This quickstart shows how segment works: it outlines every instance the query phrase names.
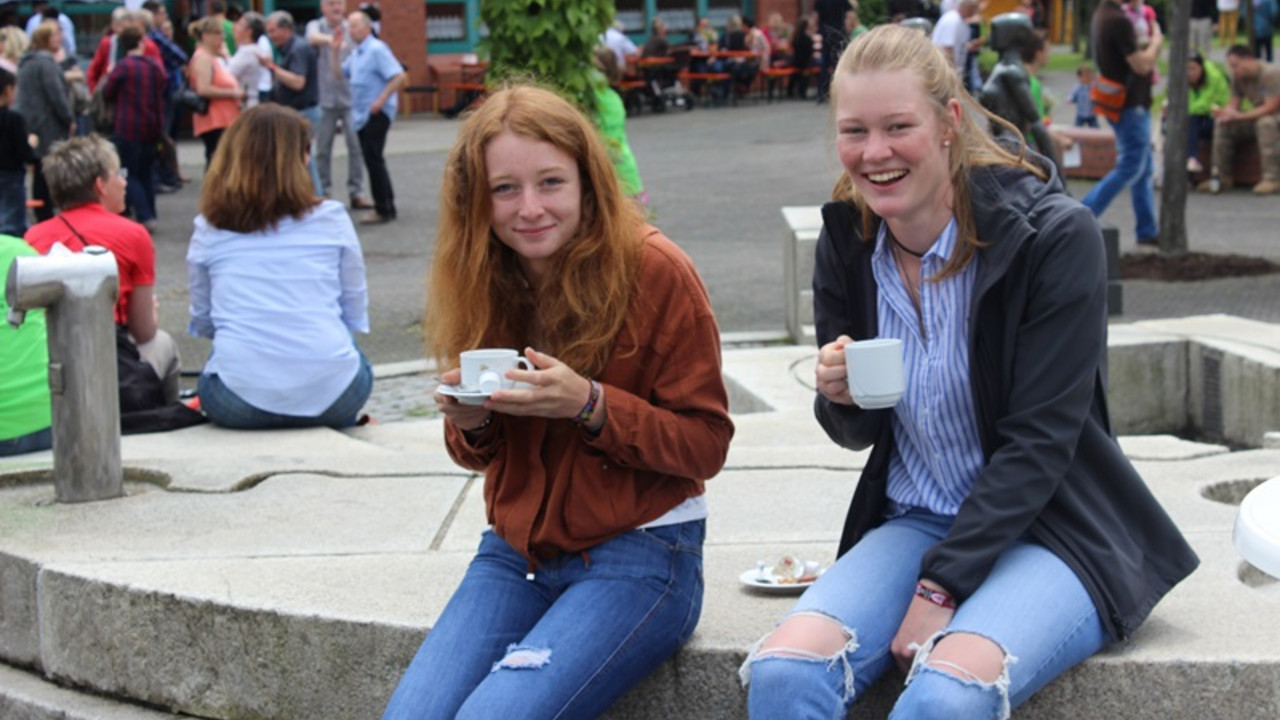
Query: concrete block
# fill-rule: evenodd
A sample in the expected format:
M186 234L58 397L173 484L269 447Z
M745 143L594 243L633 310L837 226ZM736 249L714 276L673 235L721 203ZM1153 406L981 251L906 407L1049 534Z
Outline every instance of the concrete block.
M1182 432L1187 424L1187 391L1188 385L1187 344L1182 341L1167 339L1153 339L1147 342L1123 342L1110 344L1108 355L1108 407L1116 433L1122 435L1141 435Z
M39 667L39 641L37 625L37 586L38 566L22 558L0 552L0 658L6 663L30 667ZM0 717L9 717L1 712Z
M254 612L227 605L52 573L43 581L42 612L42 642L46 671L54 678L109 694L124 696L203 717L249 720L263 718L363 718L384 703L406 662L421 641L421 632L382 624L348 622L276 612Z
M129 496L109 502L31 506L8 502L14 490L0 490L0 524L5 526L4 550L13 554L46 562L141 560L304 555L345 555L357 553L425 551L447 518L467 479L463 477L339 478L303 474L275 476L244 492L216 494L166 492L152 486L126 486ZM40 490L52 498L52 488Z

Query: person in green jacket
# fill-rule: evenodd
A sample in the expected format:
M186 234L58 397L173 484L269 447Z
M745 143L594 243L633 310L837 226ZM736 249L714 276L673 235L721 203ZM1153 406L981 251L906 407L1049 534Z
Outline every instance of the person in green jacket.
M626 112L624 102L612 86L622 78L614 52L606 46L599 46L595 52L596 67L603 72L608 84L598 84L594 90L595 112L590 115L605 142L614 166L625 193L647 208L648 194L644 187L635 158L629 146L626 133Z
M1231 98L1230 84L1225 74L1212 61L1207 61L1197 52L1189 58L1187 66L1188 88L1188 121L1189 125L1187 170L1191 173L1201 173L1204 169L1197 156L1200 140L1211 141L1215 122L1214 112L1228 104Z
M51 448L51 404L47 373L47 331L43 311L29 311L23 324L16 328L0 320L0 457L44 450ZM10 265L20 256L33 256L39 254L22 239L0 234L0 318L9 313L4 290Z

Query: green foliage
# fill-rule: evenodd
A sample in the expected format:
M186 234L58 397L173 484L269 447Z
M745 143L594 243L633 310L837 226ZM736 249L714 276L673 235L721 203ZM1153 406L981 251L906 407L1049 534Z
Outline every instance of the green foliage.
M530 80L557 91L584 108L594 107L592 85L600 77L593 66L593 51L598 39L614 16L615 8L613 0L484 0L480 5L480 20L488 27L489 35L480 41L480 49L489 56L488 82L491 87L510 80Z
M884 23L887 18L887 0L861 0L858 5L858 11L859 19L864 26L871 27Z

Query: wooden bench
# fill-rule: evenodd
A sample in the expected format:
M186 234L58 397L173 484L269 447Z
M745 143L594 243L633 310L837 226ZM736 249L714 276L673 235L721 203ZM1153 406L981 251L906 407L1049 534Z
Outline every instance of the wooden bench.
M789 80L796 72L795 68L787 66L781 67L771 67L762 69L758 75L760 82L764 85L766 97L766 102L772 102L774 98L774 94L780 84ZM785 96L786 89L784 87L780 98Z
M443 89L453 94L454 106L469 107L482 97L488 88L484 83L476 82L451 82L442 84ZM459 96L466 99L465 105L458 102Z
M1075 179L1100 179L1115 166L1116 152L1114 134L1109 128L1095 128L1054 125L1053 131L1071 138L1081 146L1082 161L1080 166L1064 169L1065 177ZM1262 175L1260 152L1255 139L1237 142L1229 175L1235 187L1249 187L1261 181ZM1201 173L1193 173L1190 179L1192 187L1209 178L1211 163L1211 140L1201 140L1198 146L1197 157L1204 169ZM1156 163L1164 162L1162 155L1158 154L1153 158Z
M414 100L414 96L421 95L429 95L431 99L431 110L434 114L439 112L439 97L437 85L407 85L401 89L400 113L402 117L408 117L416 108L412 107Z
M722 72L694 72L685 70L679 72L677 76L678 80L687 86L692 94L701 98L706 106L711 100L706 91L715 83L728 82L731 78L731 74ZM695 81L699 81L700 85L694 85Z

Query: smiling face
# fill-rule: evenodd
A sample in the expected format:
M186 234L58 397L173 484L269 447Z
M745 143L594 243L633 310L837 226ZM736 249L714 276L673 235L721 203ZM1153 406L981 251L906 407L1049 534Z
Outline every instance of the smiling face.
M941 229L950 217L953 193L950 179L948 142L955 136L961 112L958 100L950 100L945 111L945 120L925 94L917 75L905 70L842 73L837 79L836 98L837 151L840 160L860 194L876 214L887 220L898 234L902 224Z
M528 279L536 284L541 282L555 254L577 236L582 214L582 184L578 166L574 158L550 143L522 136L507 130L495 135L485 148L485 160L491 203L491 228L501 242L516 253Z

